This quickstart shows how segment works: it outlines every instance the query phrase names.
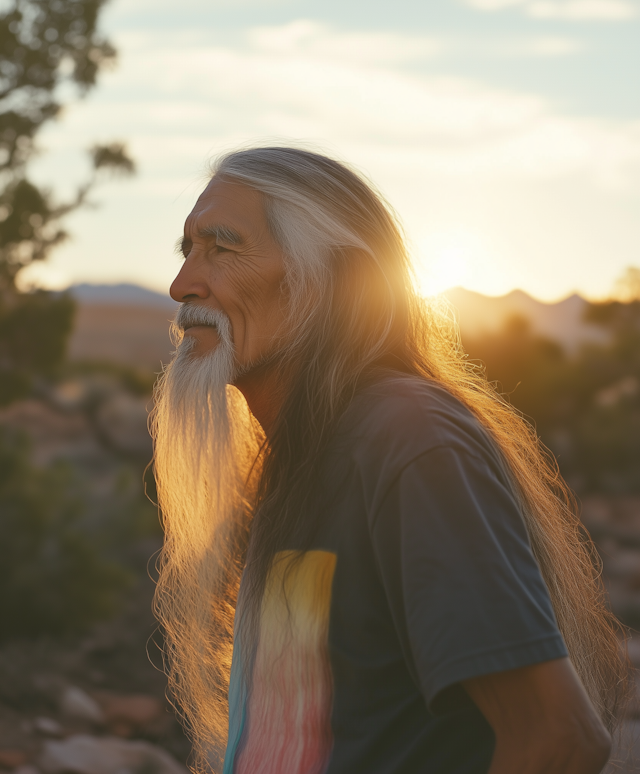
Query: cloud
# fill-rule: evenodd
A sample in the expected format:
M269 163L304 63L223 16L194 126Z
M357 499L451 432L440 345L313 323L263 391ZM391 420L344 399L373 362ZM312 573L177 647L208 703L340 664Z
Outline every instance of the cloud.
M251 47L262 52L281 57L299 57L366 64L378 64L410 61L432 57L442 52L445 47L444 41L428 36L381 32L341 32L325 24L313 20L303 19L278 26L263 26L250 29L247 34L247 39Z
M484 48L483 53L490 56L517 58L549 58L569 56L576 54L584 50L585 46L583 42L572 38L557 36L540 36L518 39L510 38L506 41L502 40L494 41Z
M171 13L177 10L180 14L189 13L200 13L211 10L217 11L263 9L276 9L285 8L293 5L296 0L209 0L181 0L178 7L174 0L115 0L108 8L107 12L110 18L126 19L146 14L153 14L152 23L157 19L161 19L163 14Z
M466 0L466 5L467 5L478 10L490 12L498 11L516 6L525 5L528 0Z
M126 135L142 166L173 177L175 168L200 168L205 157L220 149L253 139L299 137L337 143L371 159L393 158L409 174L479 175L494 179L557 179L578 174L602 186L635 186L640 178L640 122L564 115L539 95L492 87L479 81L435 75L412 69L410 59L439 46L432 38L407 37L406 47L400 34L344 32L316 22L303 20L276 27L257 27L248 32L244 45L215 45L195 42L197 36L163 37L150 32L116 40L123 54L121 68L105 76L104 87L91 102L74 106L62 132L52 132L51 139L61 147L78 147L80 135L99 139ZM537 38L518 42L519 55L552 56L573 51L573 41L561 38Z
M535 0L528 4L526 9L529 16L541 19L561 19L575 21L621 21L636 17L638 13L638 8L636 4L627 0L570 0L563 2L556 0Z
M466 5L481 11L494 12L516 7L520 7L526 15L532 18L541 19L556 19L574 21L623 21L639 16L639 10L637 0L466 0Z
M218 46L155 48L152 39L134 55L118 77L130 89L134 78L137 94L155 93L152 106L143 98L126 108L128 120L145 134L184 136L191 147L197 134L203 138L232 137L240 126L243 136L294 136L314 138L338 138L345 143L405 149L407 169L415 164L460 175L472 170L492 176L552 177L578 173L609 183L635 179L640 169L640 123L564 116L553 105L537 95L495 88L474 80L422 74L404 66L401 36L342 33L312 22L296 22L285 26L252 29L245 48ZM542 39L529 44L540 55L567 49L567 42ZM105 104L103 121L109 122L108 112L120 117L123 113ZM418 43L409 39L407 50ZM350 56L354 49L362 55Z

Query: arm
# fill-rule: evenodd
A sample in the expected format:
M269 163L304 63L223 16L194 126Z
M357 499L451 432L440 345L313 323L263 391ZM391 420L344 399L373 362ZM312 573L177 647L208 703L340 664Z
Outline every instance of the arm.
M600 720L568 658L563 658L468 680L462 684L492 727L496 737L496 746L489 774L599 774L607 761L610 751L610 737Z

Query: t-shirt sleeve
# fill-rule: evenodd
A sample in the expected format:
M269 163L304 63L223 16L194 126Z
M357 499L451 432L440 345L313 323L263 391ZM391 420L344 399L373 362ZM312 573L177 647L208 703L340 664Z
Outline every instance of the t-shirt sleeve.
M547 589L531 550L522 516L510 489L487 460L463 450L443 446L428 451L409 463L393 481L373 518L371 531L376 561L409 667L421 688L429 707L436 712L456 700L468 700L458 684L468 678L513 669L568 655L556 623Z

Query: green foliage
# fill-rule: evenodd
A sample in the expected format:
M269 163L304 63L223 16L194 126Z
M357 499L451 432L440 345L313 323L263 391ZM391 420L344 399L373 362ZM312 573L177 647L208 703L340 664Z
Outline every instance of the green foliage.
M127 154L124 144L120 143L111 143L113 144L103 146L97 145L92 148L90 153L94 169L110 169L115 172L119 172L123 174L133 174L135 171L135 165L133 161Z
M55 296L42 291L25 294L13 294L4 301L0 297L0 407L32 392L35 380L52 376L64 357L66 341L71 331L75 309L75 301L68 295Z
M552 340L535 335L528 320L520 316L511 316L500 331L472 339L464 339L463 344L472 359L480 361L485 366L487 378L496 384L498 391L504 394L518 410L541 426L546 426L556 421L563 410L563 398L565 394L565 383L566 356L561 346Z
M589 304L585 314L585 319L600 326L609 333L610 338L608 344L583 348L577 360L575 375L581 397L574 427L575 447L575 464L593 489L616 492L640 492L640 269L629 268L617 285L618 296L623 299Z
M640 300L634 300L626 302L615 300L589 304L585 314L586 321L596 324L608 331L615 337L618 348L625 346L629 354L633 354L640 338Z
M83 527L84 504L77 494L77 484L69 468L61 463L46 469L33 468L29 462L29 448L26 439L6 429L0 428L0 563L0 638L49 634L65 634L81 630L113 612L119 595L129 579L127 572L120 567L104 559L99 543Z
M610 406L594 405L577 417L573 428L574 451L573 468L578 471L588 489L615 494L640 492L640 407L636 402L621 400Z
M27 179L26 166L35 151L35 137L44 124L58 115L61 107L58 97L62 83L74 84L82 95L94 85L99 69L114 58L115 50L97 31L98 16L105 0L14 0L0 15L0 222L0 289L13 289L19 271L33 261L45 259L52 248L67 237L59 221L70 212L85 203L98 169L111 168L130 173L135 169L122 144L95 146L90 152L94 172L69 202L56 203L50 192L38 187Z
M32 149L33 138L43 123L57 115L61 107L56 97L56 88L64 82L72 82L83 92L93 86L100 67L116 55L112 46L100 36L96 29L98 15L106 0L15 0L0 16L0 98L3 102L1 147L5 152L5 166L12 169L25 163Z
M556 454L563 474L577 490L610 493L640 493L640 269L629 269L617 285L619 299L589 304L585 312L585 320L599 326L609 334L606 343L586 345L571 355L566 354L557 343L535 335L526 320L512 317L501 331L462 342L470 357L483 362L488 377L517 409L533 422L544 443Z
M134 165L121 142L92 147L89 152L92 171L68 201L58 202L52 192L36 185L28 178L27 166L36 149L37 132L60 112L59 94L62 84L74 85L82 95L95 84L99 69L114 59L115 50L97 31L98 16L106 0L10 0L0 14L0 406L28 395L37 380L51 375L64 359L65 344L72 327L74 308L72 299L43 292L21 293L16 283L20 272L35 261L45 260L52 249L67 238L62 221L71 212L84 205L102 170L110 170L127 174L133 173Z
M100 34L96 24L106 0L5 0L0 10L0 406L32 395L50 396L51 384L63 367L67 339L72 329L75 305L70 297L41 290L22 292L17 280L23 268L43 259L68 236L64 228L65 216L87 203L89 195L105 170L131 174L135 168L122 143L115 142L89 149L90 172L67 201L60 201L53 192L34 183L29 176L29 163L37 149L37 133L61 112L60 96L72 86L81 97L94 85L100 69L114 59L115 50ZM79 630L110 613L128 576L114 556L107 534L89 530L99 509L87 493L81 497L83 482L78 471L60 462L42 470L29 464L28 441L5 428L0 430L0 637L58 634ZM132 525L117 534L136 536L136 525L150 518L132 495L119 492L112 498L124 515L132 517ZM103 509L109 516L110 502L105 502Z
M138 368L110 361L102 361L83 360L65 363L62 374L66 377L89 377L97 375L114 377L128 393L140 397L151 397L152 391L157 379L157 374L150 370Z

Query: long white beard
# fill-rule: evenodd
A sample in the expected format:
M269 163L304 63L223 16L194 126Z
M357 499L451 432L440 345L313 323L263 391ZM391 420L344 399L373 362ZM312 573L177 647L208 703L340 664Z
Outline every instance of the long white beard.
M227 716L226 699L231 659L234 608L240 574L238 540L247 526L251 495L250 472L257 472L255 464L262 438L242 395L231 384L234 374L234 354L227 317L215 312L206 319L215 324L221 341L213 351L203 356L193 355L194 338L183 337L179 326L211 312L184 304L178 315L173 333L178 340L177 354L157 383L151 429L155 444L155 473L166 541L159 562L160 574L155 597L155 612L165 631L167 669L172 692L191 729L197 747L203 755L225 748Z

